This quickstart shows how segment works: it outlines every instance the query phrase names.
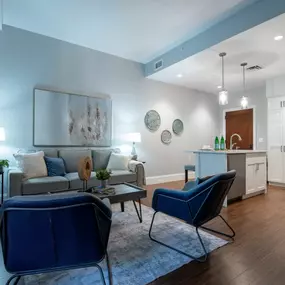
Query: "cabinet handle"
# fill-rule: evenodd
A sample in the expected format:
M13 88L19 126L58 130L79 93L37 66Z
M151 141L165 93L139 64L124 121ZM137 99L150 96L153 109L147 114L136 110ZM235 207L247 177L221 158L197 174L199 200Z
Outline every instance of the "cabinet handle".
M285 146L283 146L283 152L285 152Z
M282 107L283 104L282 100L281 102L280 100L280 106L282 109L283 105Z

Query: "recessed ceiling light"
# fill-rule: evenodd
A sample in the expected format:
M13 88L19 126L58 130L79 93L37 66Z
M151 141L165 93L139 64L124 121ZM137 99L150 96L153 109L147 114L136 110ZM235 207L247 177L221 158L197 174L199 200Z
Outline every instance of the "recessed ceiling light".
M283 39L283 36L281 35L277 35L279 36L275 36L274 39L274 40L279 41Z
M220 85L216 87L219 89L221 89L223 87Z
M177 74L177 77L180 78L184 75L181 74Z

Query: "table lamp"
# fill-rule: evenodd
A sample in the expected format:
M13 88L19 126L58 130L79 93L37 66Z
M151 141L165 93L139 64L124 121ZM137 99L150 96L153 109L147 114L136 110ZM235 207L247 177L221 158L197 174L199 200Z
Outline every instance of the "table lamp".
M135 143L140 142L141 142L141 134L139 133L132 133L128 134L128 140L133 142L133 145L131 155L135 156L137 155L135 145Z

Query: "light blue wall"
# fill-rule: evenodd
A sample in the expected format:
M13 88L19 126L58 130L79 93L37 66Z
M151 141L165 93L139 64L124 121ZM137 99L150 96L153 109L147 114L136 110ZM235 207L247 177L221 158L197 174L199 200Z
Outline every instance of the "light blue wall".
M111 96L113 103L113 129L114 145L121 145L120 134L139 131L142 135L142 143L138 144L138 152L140 157L146 161L147 175L152 176L174 174L183 172L183 164L187 162L187 156L182 152L186 149L193 149L212 142L212 138L219 130L219 107L215 96L184 88L153 81L144 78L143 66L137 63L54 39L7 26L6 25L0 35L0 126L5 126L7 137L6 145L11 152L18 148L28 148L32 147L33 104L32 103L34 87L38 87L81 94L92 95L99 93L107 94ZM160 141L160 134L163 129L171 129L172 120L178 118L184 120L185 130L181 137L173 136L173 143L168 146L162 145ZM155 133L151 133L144 127L144 115L150 109L157 109L161 115L162 123L160 130Z

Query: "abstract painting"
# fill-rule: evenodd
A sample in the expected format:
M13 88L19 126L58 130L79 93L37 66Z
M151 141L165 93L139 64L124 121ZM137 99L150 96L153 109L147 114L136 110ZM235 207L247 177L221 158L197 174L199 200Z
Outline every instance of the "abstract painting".
M111 146L112 125L112 107L110 98L106 97L95 97L79 95L36 89L35 88L34 99L34 146Z

